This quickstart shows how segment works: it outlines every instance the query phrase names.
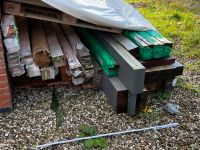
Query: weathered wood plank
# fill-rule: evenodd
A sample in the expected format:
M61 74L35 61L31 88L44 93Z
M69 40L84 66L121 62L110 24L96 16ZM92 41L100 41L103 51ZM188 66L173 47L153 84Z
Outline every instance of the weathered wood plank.
M91 59L89 51L80 40L78 36L75 32L70 26L62 25L64 31L74 52L77 56L83 68L84 74L85 72L85 77L86 81L87 81L94 77L94 67L91 61Z
M57 36L62 48L64 54L68 62L69 68L70 68L70 72L72 76L72 81L75 85L82 84L84 81L85 80L82 66L79 61L71 47L63 32L58 24L54 23L53 26L56 32Z
M63 52L57 37L55 31L50 22L44 22L45 31L47 39L48 45L49 45L50 53L54 67L60 67L66 65L66 63Z
M26 66L27 74L29 78L36 77L42 76L41 75L40 70L38 66L37 66L33 63L28 64Z
M132 51L134 51L138 50L138 46L136 45L130 40L125 36L122 34L112 34L112 36L116 41L117 39L117 42L121 44L125 49L128 49L126 50L130 52L131 53L135 53Z
M27 22L27 19L23 17L16 17L16 20L18 25L19 37L20 49L22 58L22 62L26 65L30 63L31 63L30 58L32 58L31 44L30 43L29 34Z
M161 42L166 45L170 45L168 46L172 47L173 43L167 39L165 38L159 33L155 31L146 31L146 32Z
M48 67L50 64L51 63L50 52L46 38L43 26L41 22L42 21L35 20L31 20L31 40L33 56L33 60L36 65L40 67Z
M145 69L143 65L139 62L124 48L118 43L112 37L107 34L99 33L101 32L96 32L95 35L104 46L107 50L117 61L120 66L119 69L118 76L119 78L124 84L132 94L137 94L142 92L144 87L144 83Z
M58 68L54 68L53 66L48 66L50 67L44 67L40 69L42 80L51 80L55 79L55 78L59 71Z
M103 77L103 82L102 87L103 91L108 99L109 102L112 106L114 110L117 114L120 113L126 113L127 111L128 94L128 90L120 80L116 77L109 78L104 72Z
M69 71L70 73L68 64L64 65L66 66L59 67L60 73L61 78L63 82L71 82L71 79L70 75Z

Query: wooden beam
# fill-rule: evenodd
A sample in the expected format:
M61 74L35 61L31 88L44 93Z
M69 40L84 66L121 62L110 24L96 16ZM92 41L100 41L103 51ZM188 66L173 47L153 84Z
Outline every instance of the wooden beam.
M31 20L31 24L30 22L31 28L31 40L33 56L33 60L36 65L40 67L48 67L51 63L50 52L47 40L46 39L46 38L43 26L41 22L42 21L35 20Z
M159 81L163 81L166 80L171 79L177 76L182 75L184 66L177 61L174 61L176 62L170 65L155 67L146 69L145 78L145 84L148 83L156 82L159 78Z
M33 62L29 60L32 58L32 54L30 41L28 28L27 23L27 19L23 17L16 17L16 20L18 25L19 37L20 48L22 59L21 57L23 64L25 64L26 65L31 63Z
M122 34L112 34L112 37L125 48L128 52L132 54L132 53L136 53L135 52L133 52L138 50L138 46L135 44L125 36Z
M112 106L114 110L117 114L120 113L126 113L127 111L128 94L128 90L120 80L116 77L113 77L109 78L104 72L103 77L103 82L102 87L103 91L108 99L109 102Z
M79 36L84 43L89 48L90 52L96 59L101 67L108 76L111 77L117 76L118 72L118 67L119 67L115 60L113 58L106 50L100 42L93 36L89 30L81 28L77 28L77 30L76 30L79 35Z
M104 46L107 50L116 60L120 66L119 68L118 75L119 78L128 89L131 94L137 94L142 92L144 87L144 83L145 69L143 65L138 61L124 48L115 40L110 36L107 34L96 32L95 34L97 38Z
M42 76L41 75L40 70L38 66L37 66L33 63L31 64L27 64L26 66L27 74L29 78L36 77Z
M50 53L54 67L58 68L59 67L66 65L66 63L63 52L57 37L54 29L51 23L49 22L44 22L45 31L47 39L48 45L49 45Z
M80 40L80 39L73 29L74 28L70 28L72 27L66 25L62 25L64 31L74 52L77 56L83 68L84 74L85 72L85 77L86 81L88 81L94 77L94 67L92 63L89 51L85 46Z
M44 67L40 69L42 80L51 80L55 79L55 78L59 71L58 68L54 68L53 66L48 66L50 67Z
M60 67L59 66L60 74L61 78L63 82L71 82L72 79L71 78L69 74L68 75L69 69L68 63L67 65Z
M171 65L171 64L175 63L176 58L174 57L168 57L170 58L159 59L147 61L140 61L140 62L144 67L149 68L161 66Z
M53 26L56 32L57 36L62 48L64 54L68 62L69 68L70 68L70 72L72 76L72 82L76 85L84 83L85 77L84 79L84 74L82 66L79 61L71 47L62 30L61 31L61 27L58 24L54 23L53 22Z

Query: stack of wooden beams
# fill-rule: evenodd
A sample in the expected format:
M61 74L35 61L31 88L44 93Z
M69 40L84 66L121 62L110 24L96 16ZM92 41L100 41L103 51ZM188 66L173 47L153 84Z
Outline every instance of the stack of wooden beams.
M75 32L70 26L64 25L62 26L56 23L24 18L25 17L17 17L13 20L15 25L17 23L19 35L18 33L17 37L19 40L18 49L20 56L19 61L22 62L25 66L28 78L33 78L40 77L43 81L50 80L56 80L57 76L61 76L63 82L71 82L75 85L79 85L89 81L94 77L94 69L90 55L89 51L83 44ZM7 15L5 16L10 16L13 18L15 16ZM8 64L11 62L8 58ZM59 75L60 70L62 74ZM6 47L8 52L9 49ZM16 76L11 75L15 78ZM21 74L17 76L21 76Z
M5 0L4 7L4 13L16 16L16 24L18 25L19 35L18 34L21 56L21 61L26 67L26 75L15 78L12 81L15 86L25 87L42 86L49 86L61 84L66 84L73 83L69 85L78 90L92 88L96 90L101 89L103 90L113 108L116 113L128 113L129 117L136 114L136 104L143 99L148 92L160 90L170 85L175 77L181 75L183 71L183 65L178 62L174 57L170 57L172 43L156 32L152 31L139 32L131 31L126 31L123 33L118 29L103 27L85 22L61 12L39 1L31 0ZM90 54L93 55L91 60Z
M174 57L170 57L161 59L155 59L148 61L141 60L140 55L138 52L139 47L126 37L122 34L113 34L97 31L91 31L84 29L77 29L80 36L86 45L92 49L95 56L97 60L100 59L103 61L98 61L104 72L102 80L102 89L106 95L110 104L112 105L115 112L118 113L127 113L131 116L135 115L136 111L136 103L138 99L141 99L141 94L146 94L147 92L160 90L166 88L170 83L172 87L172 82L175 77L181 75L183 71L183 65L178 62ZM109 72L104 71L104 67L100 63L108 65L106 62L108 59L104 61L103 56L99 55L98 54L101 48L102 46L109 54L113 58L115 63L118 64L117 73L111 76ZM91 47L91 42L94 46L94 40L97 40L101 46ZM87 37L90 36L90 38Z

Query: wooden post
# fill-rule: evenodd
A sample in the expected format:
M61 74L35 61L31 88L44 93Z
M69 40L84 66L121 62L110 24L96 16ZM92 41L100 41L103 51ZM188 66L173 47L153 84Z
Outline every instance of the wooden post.
M66 65L65 58L64 60L64 55L59 42L56 35L55 30L53 28L51 23L49 22L44 22L45 31L48 43L50 49L50 53L54 67L60 67Z
M48 67L51 63L50 52L46 38L44 31L43 26L41 22L42 21L36 20L32 20L31 23L31 39L33 55L33 60L37 66L42 67Z
M61 31L61 27L58 24L54 23L53 25L62 48L64 54L68 62L69 68L70 68L70 72L72 76L72 82L76 85L84 83L85 80L82 66L79 61L66 38L62 30Z

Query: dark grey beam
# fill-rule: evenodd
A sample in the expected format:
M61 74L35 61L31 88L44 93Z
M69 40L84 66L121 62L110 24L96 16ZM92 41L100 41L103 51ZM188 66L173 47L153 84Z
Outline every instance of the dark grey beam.
M118 76L119 78L127 88L132 95L142 93L144 86L145 68L141 63L137 60L123 47L114 39L109 35L105 33L100 32L96 32L94 33L97 38L111 55L112 55L115 60L116 60L120 67L119 68Z
M103 80L102 87L103 91L105 94L109 102L112 106L114 110L117 114L120 113L126 113L127 111L128 94L128 90L120 80L116 77L113 77L109 78L104 72L103 76Z

